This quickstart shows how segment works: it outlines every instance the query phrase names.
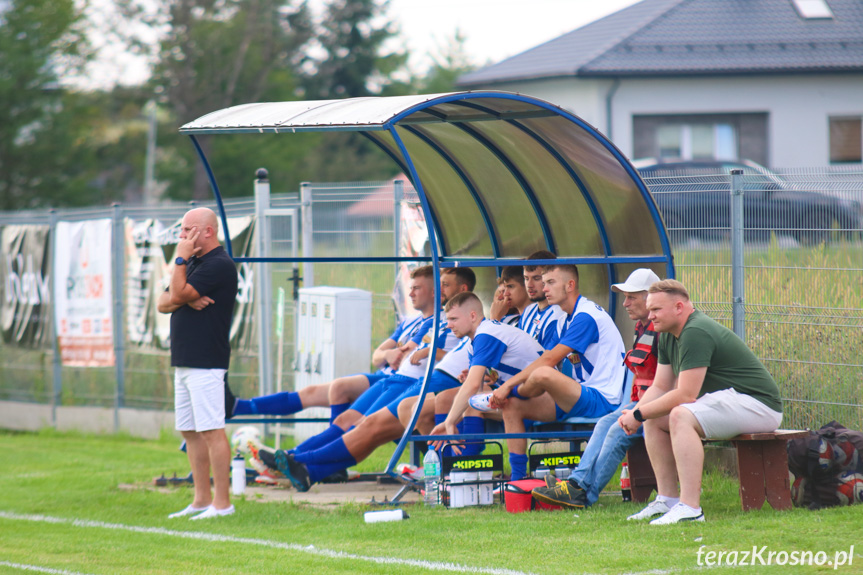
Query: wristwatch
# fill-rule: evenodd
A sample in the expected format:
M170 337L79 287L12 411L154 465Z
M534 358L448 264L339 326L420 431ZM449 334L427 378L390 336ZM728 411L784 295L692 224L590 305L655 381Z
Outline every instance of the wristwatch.
M642 414L640 410L641 409L635 409L632 413L633 416L636 420L637 421L642 423L646 421Z
M177 257L175 260L175 265L182 266L180 265L185 265L189 262L188 261L181 257Z

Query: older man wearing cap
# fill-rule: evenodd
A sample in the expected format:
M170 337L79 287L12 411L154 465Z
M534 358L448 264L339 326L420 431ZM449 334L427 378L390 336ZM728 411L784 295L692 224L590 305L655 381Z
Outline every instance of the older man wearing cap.
M655 374L657 362L657 338L652 325L649 321L646 302L649 286L661 280L651 269L641 268L634 271L625 282L611 285L613 290L624 295L623 306L631 319L636 321L634 345L623 361L634 374L631 402L620 405L618 409L600 419L596 425L579 464L566 481L558 481L546 475L547 486L533 489L533 497L540 501L572 508L580 508L594 504L598 500L599 494L611 479L628 449L639 435L628 435L617 423L624 409L632 409L652 382Z

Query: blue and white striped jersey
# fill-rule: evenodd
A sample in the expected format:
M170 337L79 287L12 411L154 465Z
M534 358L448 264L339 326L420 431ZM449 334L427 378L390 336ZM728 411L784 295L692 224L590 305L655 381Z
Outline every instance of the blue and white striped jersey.
M624 343L619 331L611 318L603 308L583 296L579 296L572 314L558 324L559 343L570 348L572 352L560 363L559 370L584 385L592 387L601 393L611 404L618 405L622 400L624 375L626 369L622 361L625 351Z
M565 312L557 305L547 306L540 311L538 303L531 303L523 312L519 321L518 328L526 332L539 342L544 349L552 349L558 342L558 324L565 320L566 316Z
M491 320L486 319L478 326L470 347L471 353L470 367L478 365L486 367L490 376L494 387L498 386L522 370L538 358L544 351L541 345L532 337L520 329Z

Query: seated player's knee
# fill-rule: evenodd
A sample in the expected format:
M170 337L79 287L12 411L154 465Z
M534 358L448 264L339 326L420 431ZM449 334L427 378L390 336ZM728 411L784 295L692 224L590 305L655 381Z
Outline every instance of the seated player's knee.
M448 413L458 392L458 388L446 390L436 394L434 398L435 406L435 413Z
M548 382L553 377L561 373L554 368L547 366L542 366L533 371L528 378L527 383L533 385L542 385Z
M349 409L338 416L333 422L336 425L340 427L344 430L346 430L352 426L360 425L363 415L353 410Z
M364 390L368 388L368 383L366 379L363 385L364 378L361 379L357 376L341 377L333 380L329 386L328 397L331 405L336 405L353 402Z
M398 413L398 417L404 427L409 423L413 413L418 401L418 397L409 397L400 402L397 409Z
M695 419L691 411L684 407L680 406L675 406L669 414L668 419L669 428L672 432L694 427Z

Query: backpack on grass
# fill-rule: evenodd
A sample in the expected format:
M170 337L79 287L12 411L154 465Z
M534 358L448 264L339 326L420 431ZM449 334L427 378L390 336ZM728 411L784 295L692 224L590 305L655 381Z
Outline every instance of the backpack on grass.
M806 506L811 509L841 505L849 505L863 502L863 433L848 429L834 420L815 431L810 431L808 437L790 440L787 445L792 500L795 506Z

